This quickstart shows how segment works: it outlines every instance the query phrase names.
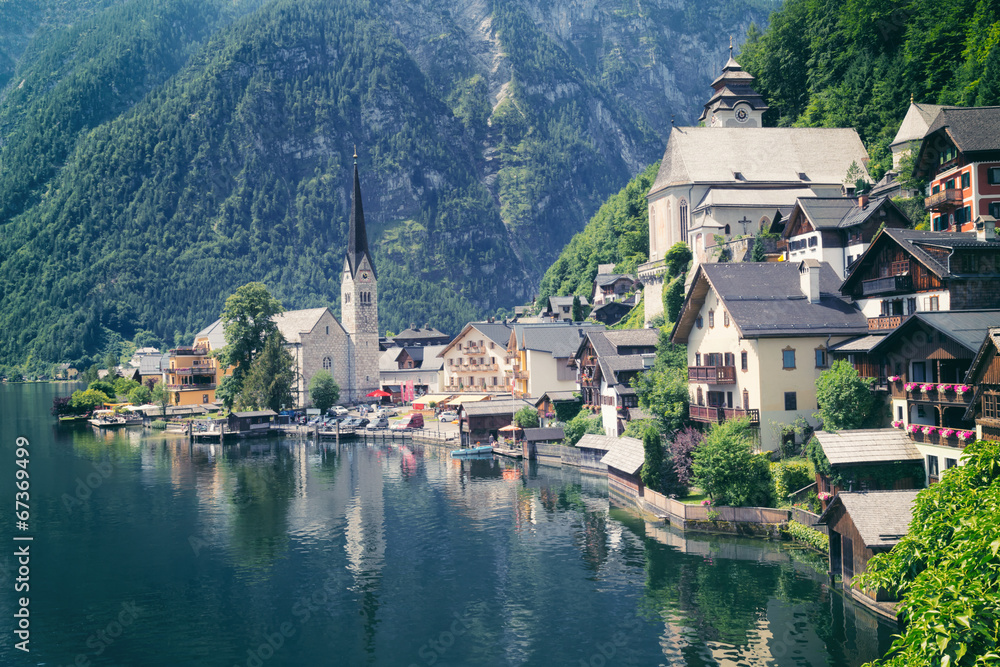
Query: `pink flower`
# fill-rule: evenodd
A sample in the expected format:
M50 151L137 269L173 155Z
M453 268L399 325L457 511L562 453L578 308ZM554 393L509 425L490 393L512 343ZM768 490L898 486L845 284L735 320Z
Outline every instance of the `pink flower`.
M921 391L927 393L932 391L936 391L936 386L933 384L927 383L921 385Z
M936 427L932 426L926 426L922 428L922 433L925 435L929 435L933 434L936 430Z
M920 430L919 426L915 424L911 424L908 429L910 433L916 433Z
M963 394L971 391L971 387L967 385L955 385L954 388L955 392L959 394Z
M821 492L817 494L819 499L824 502L829 500L833 497L830 493L826 492Z
M952 437L955 433L955 429L942 429L940 432L941 436L948 438Z
M704 506L710 506L711 504L711 500L709 499L704 499L701 501L701 505Z
M898 382L901 380L901 376L895 375L891 376L890 376L886 379L890 382Z
M917 383L906 383L904 387L905 391L910 392L912 391L918 386Z
M948 391L952 391L954 387L954 385L948 384L941 384L939 385L938 386L938 391L946 392Z
M892 422L892 426L895 428L902 428L903 424L903 422L898 420Z
M963 441L969 440L974 437L975 433L971 431L959 431L958 434L958 438Z

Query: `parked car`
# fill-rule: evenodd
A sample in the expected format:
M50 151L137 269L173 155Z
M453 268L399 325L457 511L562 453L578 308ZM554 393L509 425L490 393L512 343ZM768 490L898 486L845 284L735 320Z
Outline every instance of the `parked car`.
M382 429L386 429L390 426L387 418L383 416L373 420L367 425L366 430L372 431Z
M408 415L402 419L394 423L391 427L392 430L402 430L424 428L423 414L416 412Z
M348 409L342 406L337 405L330 408L330 412L336 415L341 416L346 415L349 413Z
M376 413L376 417L390 417L398 415L398 410L394 407L388 406L379 409Z
M446 411L441 413L439 417L439 421L444 422L451 422L457 420L459 417L456 411Z
M321 422L321 417L316 416L318 417L314 417L307 422L309 426L317 425Z

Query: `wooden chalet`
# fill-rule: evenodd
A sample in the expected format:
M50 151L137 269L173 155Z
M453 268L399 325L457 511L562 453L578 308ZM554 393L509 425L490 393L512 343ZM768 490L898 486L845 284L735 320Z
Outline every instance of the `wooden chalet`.
M250 436L267 435L270 431L273 420L277 413L268 409L256 411L234 412L229 415L226 422L227 431L242 436Z
M601 414L606 435L618 437L623 431L629 418L629 410L638 407L638 398L631 384L633 378L653 365L659 332L653 329L588 332L574 355L574 362L577 368L577 380L584 407Z
M462 446L487 443L491 435L497 440L501 434L499 429L512 424L514 414L524 407L534 407L533 403L523 399L499 399L487 400L460 404L459 413L459 423Z
M972 363L965 382L975 387L975 396L964 416L968 419L974 419L976 424L976 434L978 439L1000 441L1000 326L989 330Z
M841 481L839 485L822 473L816 472L817 493L835 496L842 491L903 490L923 487L922 454L902 430L890 429L863 429L834 432L818 431L814 434L829 462ZM828 507L829 501L823 500L823 508Z
M875 554L889 551L907 534L912 516L912 509L918 490L893 491L844 492L836 496L815 524L827 526L829 531L829 560L831 577L840 575L844 591L873 610L891 618L897 617L893 598L884 590L866 591L855 585L855 577L866 571L868 562Z
M984 225L981 231L958 233L922 231L906 229L884 229L876 235L869 247L855 264L840 289L841 293L857 302L867 318L869 332L885 332L896 328L908 317L918 312L967 310L1000 308L1000 247L992 226Z

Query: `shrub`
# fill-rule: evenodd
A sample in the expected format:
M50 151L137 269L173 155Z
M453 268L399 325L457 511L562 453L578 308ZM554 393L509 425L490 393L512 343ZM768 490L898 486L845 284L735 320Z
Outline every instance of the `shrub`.
M774 480L776 499L779 503L787 500L789 494L802 488L814 481L814 475L808 463L804 462L780 462L771 464L771 473Z
M154 420L151 424L151 428L159 430L165 429L167 424L165 420Z
M829 552L829 538L821 532L815 529L797 522L793 520L789 520L783 527L783 532L791 539L795 541L809 546L825 553Z

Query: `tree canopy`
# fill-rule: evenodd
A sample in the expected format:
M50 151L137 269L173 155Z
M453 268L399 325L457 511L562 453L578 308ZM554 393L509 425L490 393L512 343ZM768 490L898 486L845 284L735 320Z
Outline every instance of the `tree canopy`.
M256 410L268 408L276 412L293 405L292 389L296 374L294 360L289 352L284 348L282 335L277 331L273 331L268 337L261 352L253 361L249 371L245 377L238 401L242 408Z
M257 282L251 282L237 289L226 301L222 316L226 345L221 355L220 362L224 365L233 367L233 377L237 387L241 387L257 356L261 354L272 335L278 334L278 329L273 317L285 310L280 302L272 296L264 284Z
M735 506L770 506L773 501L774 488L767 454L755 454L753 428L746 418L713 425L702 443L694 450L692 471L694 483L703 490L717 503Z
M861 378L852 364L846 360L836 360L830 368L822 372L816 382L817 394L817 401L824 430L831 431L869 428L877 426L879 420L878 405L871 391L874 378Z
M316 372L310 380L309 385L310 396L314 407L318 409L323 413L336 404L340 397L340 390L329 371L321 370Z

